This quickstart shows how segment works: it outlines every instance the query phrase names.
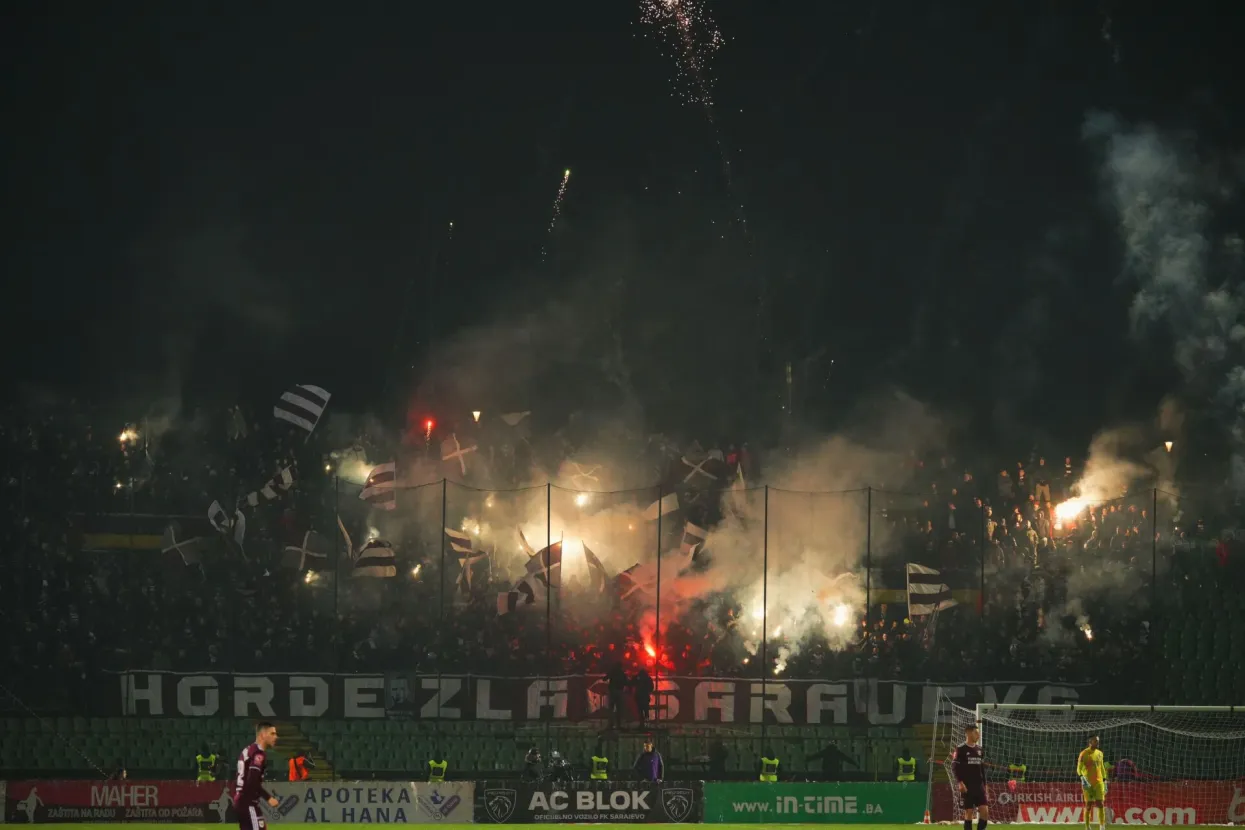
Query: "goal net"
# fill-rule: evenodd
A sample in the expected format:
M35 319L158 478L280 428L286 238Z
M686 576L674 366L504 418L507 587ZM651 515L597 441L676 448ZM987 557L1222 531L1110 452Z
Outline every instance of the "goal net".
M1076 768L1078 756L1092 735L1098 737L1107 769L1107 812L1110 823L1164 825L1245 823L1245 706L1117 706L982 704L972 709L959 706L943 695L931 740L929 805L932 820L957 822L963 819L949 774L951 751L963 741L966 728L975 723L981 728L991 821L1083 825L1083 796Z

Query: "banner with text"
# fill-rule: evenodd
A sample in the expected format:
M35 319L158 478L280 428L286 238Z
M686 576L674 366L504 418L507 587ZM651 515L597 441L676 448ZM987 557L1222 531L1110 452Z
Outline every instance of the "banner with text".
M224 783L158 782L29 781L0 783L0 797L4 797L4 820L9 823L149 822L154 823L237 823L237 817ZM321 782L300 784L277 782L267 784L268 791L280 801L277 808L260 805L268 823L400 824L469 823L473 821L475 786L469 782L448 782L441 784L401 782Z
M1230 824L1245 822L1245 783L1228 781L1172 781L1157 783L1123 782L1109 783L1106 803L1111 824L1161 825ZM1084 808L1082 791L1079 782L1019 783L1014 790L1004 785L991 786L988 794L991 821L1043 824L1062 824L1083 825ZM932 820L937 821L959 821L960 811L949 784L935 784L931 808Z
M128 781L103 782L91 781L9 781L4 790L4 819L9 823L147 822L156 823L217 823L226 821L232 808L223 783L200 783L184 781L164 781L150 782Z
M402 674L380 675L265 674L185 674L150 672L100 675L96 712L99 716L286 718L369 718L404 717L419 719L512 721L538 720L577 721L606 718L609 705L607 684L599 677L575 676L546 679ZM790 680L762 682L736 679L664 677L657 682L652 719L673 723L905 726L934 721L941 692L960 706L994 702L1047 704L1084 703L1093 686L1039 682L1014 682L925 684L875 680Z
M473 822L475 785L469 782L446 782L438 784L403 782L309 782L269 784L267 788L280 802L277 808L263 807L268 823L421 824L444 822L453 824Z
M642 782L578 782L564 786L547 783L536 785L512 781L477 783L475 791L477 799L474 815L477 823L671 823L698 822L701 816L703 784L699 782L656 783Z
M876 823L881 824L909 824L921 822L925 808L927 789L925 783L706 783L704 787L704 819L705 823L814 824Z

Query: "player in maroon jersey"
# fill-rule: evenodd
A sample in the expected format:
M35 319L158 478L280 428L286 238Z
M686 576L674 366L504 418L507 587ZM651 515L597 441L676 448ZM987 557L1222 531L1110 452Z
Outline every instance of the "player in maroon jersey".
M972 830L972 819L977 818L977 830L985 830L988 823L988 811L983 750L980 744L980 729L974 724L967 728L965 734L965 742L954 749L952 760L952 770L961 798L964 830Z
M280 802L263 788L263 782L266 763L266 754L277 742L277 731L275 726L268 722L259 722L256 726L256 739L239 754L231 789L232 803L238 815L240 830L265 830L266 822L259 806L260 797L265 799L270 807L276 808Z

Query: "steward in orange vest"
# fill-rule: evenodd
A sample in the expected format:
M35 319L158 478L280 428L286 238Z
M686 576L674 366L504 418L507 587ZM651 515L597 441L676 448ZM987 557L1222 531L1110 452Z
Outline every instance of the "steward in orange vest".
M314 768L314 765L306 755L301 751L289 760L288 768L289 772L289 782L306 781L309 777L308 767Z

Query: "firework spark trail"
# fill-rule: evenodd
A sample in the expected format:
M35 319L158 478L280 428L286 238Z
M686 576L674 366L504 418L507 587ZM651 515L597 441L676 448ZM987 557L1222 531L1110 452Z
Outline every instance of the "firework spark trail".
M568 167L565 171L557 192L553 205L551 219L547 229L547 237L551 237L556 225L558 219L560 215L561 207L567 188L571 172ZM547 259L548 245L546 241L546 245L542 246L542 260Z
M676 94L687 103L708 106L712 104L712 81L710 77L710 62L714 53L724 45L725 41L701 3L696 0L641 0L641 21L655 29L661 42L672 54L676 67L676 74L672 81Z
M743 206L735 194L732 164L714 114L710 65L712 57L726 42L700 0L640 0L641 21L657 31L657 39L674 60L677 72L671 80L675 95L686 103L702 106L720 156L724 178L734 206L736 217L747 236L747 220Z

